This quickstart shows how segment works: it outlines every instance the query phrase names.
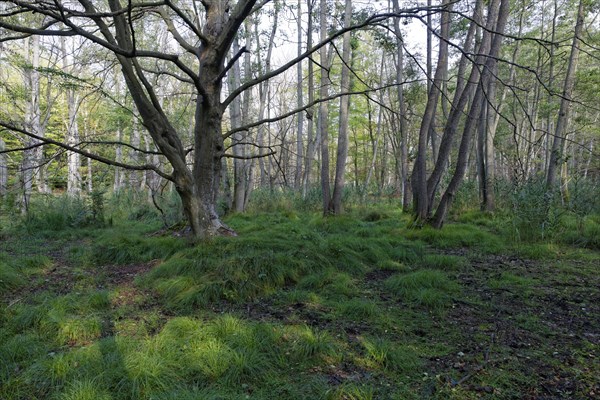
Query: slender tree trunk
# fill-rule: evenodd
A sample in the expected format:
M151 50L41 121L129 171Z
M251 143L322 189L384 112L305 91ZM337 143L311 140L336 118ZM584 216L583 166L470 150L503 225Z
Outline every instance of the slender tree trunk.
M301 112L297 114L297 125L296 148L296 166L294 182L294 186L296 190L299 190L302 184L302 167L304 158L303 153L304 148L303 141L304 114ZM297 7L297 54L299 57L302 53L302 0L298 0ZM297 69L297 107L300 108L303 106L303 79L302 62L299 62L296 67Z
M92 193L94 189L93 180L93 169L92 164L93 160L91 158L87 158L87 188L88 194Z
M398 85L397 91L399 106L399 113L398 117L400 121L399 125L400 129L400 155L401 177L402 207L405 212L409 210L410 202L410 185L408 179L408 130L406 106L404 99L403 83L404 81L404 58L403 41L399 19L395 17L394 22L394 29L396 38L397 52L396 80ZM399 12L399 7L398 0L393 0L394 11ZM428 48L431 44L431 39L429 29L428 32ZM430 62L430 56L428 53L428 62ZM434 151L435 158L437 151ZM428 64L428 73L430 67Z
M41 137L45 137L45 130L42 122L41 99L41 88L39 68L40 68L40 36L31 36L31 65L28 69L27 79L28 78L31 91L30 96L30 102L31 112L29 121L31 131ZM38 192L43 193L50 193L46 173L46 162L44 154L44 146L39 146L32 150L33 154L32 160L33 178L36 184ZM39 140L31 139L32 144L39 144Z
M233 212L244 212L246 189L245 161L243 158L245 157L244 144L243 146L245 132L241 131L235 133L232 138L232 151L235 157L233 161L234 168L233 193ZM230 108L230 119L232 128L237 128L242 126L242 97L238 97L232 101ZM230 92L241 85L241 70L239 62L236 62L233 67L229 76L229 80ZM231 57L234 57L241 51L237 34L233 41Z
M348 129L350 101L350 96L342 96L340 99L340 106L339 127L335 177L332 204L329 208L329 212L338 215L342 213L342 199L345 179L346 165L348 150ZM346 32L343 37L341 84L340 90L343 92L349 92L351 87L349 62L350 63L351 54L350 32ZM344 27L351 26L352 8L352 4L351 0L346 0L345 4Z
M76 147L80 140L79 129L77 118L77 114L79 101L79 97L72 87L66 88L67 111L68 115L67 126L67 143L69 146ZM67 154L67 194L71 196L76 196L80 194L81 188L81 181L80 170L81 162L79 153L68 151ZM71 73L71 68L69 65L69 58L66 47L66 38L61 37L61 48L63 59L63 69L65 73Z
M141 138L140 125L138 121L139 117L138 113L134 111L132 118L132 129L130 139L130 145L139 150L141 142ZM141 186L141 173L138 171L129 171L129 182L130 188L137 192ZM137 150L129 149L129 162L133 165L140 165L140 156Z
M367 174L364 185L363 194L363 200L366 199L369 189L372 176L376 169L376 164L379 147L380 139L382 135L383 115L383 108L380 106L378 110L377 123L376 137L371 139L372 143L372 153L370 165L366 166L367 170ZM372 128L370 100L367 98L369 121L369 132L371 135ZM357 162L359 152L356 135L355 133L354 138L356 148L354 160L356 164ZM355 163L356 177L356 186L358 186L358 167ZM382 56L380 72L380 76L383 76L383 54ZM382 102L383 94L380 94L379 101Z
M449 184L441 199L432 222L433 227L439 228L443 225L449 208L453 200L454 196L464 177L464 174L467 168L471 139L479 121L484 94L485 89L489 86L490 81L495 78L492 73L495 69L509 12L509 0L500 0L499 8L495 12L497 0L490 4L490 9L493 12L488 13L488 27L491 20L494 33L479 84L476 89L464 127L458 155L456 168Z
M493 28L493 24L497 16L499 1L493 1L489 7L487 28L484 32L481 42L478 47L477 51L478 55L475 61L476 66L471 69L468 80L465 81L464 76L460 72L463 65L466 70L466 63L467 61L465 55L465 64L461 65L463 61L462 57L459 66L459 72L456 91L452 103L450 113L445 125L443 134L438 151L438 156L430 176L426 183L427 205L429 210L425 210L427 217L433 208L435 194L441 179L449 163L449 157L457 130L466 105L472 97L480 79L480 69L476 67L485 64L485 56L489 51L491 40L491 32ZM465 48L470 47L470 42L475 34L475 27L481 23L480 12L481 14L481 1L478 1L474 11L472 25L467 36L465 43Z
M478 149L480 164L479 170L480 174L481 196L481 210L490 212L494 211L495 205L494 191L495 171L494 144L496 113L496 83L495 79L490 79L482 108L480 123L482 125L478 139ZM491 73L493 77L497 75L497 65L494 65Z
M549 164L551 156L551 133L553 129L552 113L548 113L546 120L546 133L543 142L545 149L543 154L544 158L544 171L549 171ZM547 102L551 104L552 98L552 92L554 88L554 68L555 46L550 46L549 53L549 68L547 86L549 90ZM553 16L551 26L551 35L550 39L551 43L555 43L556 37L556 24L558 13L558 0L553 0ZM542 30L543 28L543 19L542 21Z
M449 36L450 13L446 11L441 13L441 25L438 61L433 83L428 94L426 106L423 116L419 133L417 153L412 175L413 205L416 219L422 221L426 220L428 215L429 205L427 190L427 141L430 130L434 120L441 87L448 61L448 45L447 40ZM450 11L452 4L448 0L444 0L443 5Z
M5 149L5 143L0 136L0 197L5 196L7 192L8 182L8 172L7 159L6 154L2 153Z
M560 163L565 162L562 157L565 138L566 127L569 121L569 115L574 86L579 54L580 51L579 46L580 38L583 28L585 14L584 11L584 0L580 0L577 14L573 40L561 99L559 114L558 114L550 158L548 167L546 183L550 191L556 183L556 170Z
M312 165L312 163L315 157L316 145L316 140L313 140L314 130L314 107L307 108L307 145L306 156L304 166L304 170L302 194L303 198L306 198L308 190L310 186L310 180ZM307 48L312 48L312 41L313 19L312 15L313 11L313 0L307 0L307 12L308 16L307 33ZM314 68L312 60L308 59L308 101L310 105L314 100Z
M123 170L119 168L115 168L115 173L114 177L113 190L115 192L119 192L123 188L125 180L124 177L125 174ZM119 163L123 162L123 150L121 146L117 145L115 149L115 161ZM119 121L117 129L117 141L122 143L124 136L122 127Z
M76 147L80 140L77 118L78 98L73 89L68 89L67 94L68 122L67 137L67 143L69 146ZM81 163L79 153L73 152L67 152L68 166L67 193L72 196L76 196L80 194L81 190L81 182L80 169Z
M29 130L39 135L40 119L39 112L39 86L36 88L36 82L39 84L39 79L33 78L38 74L35 56L30 67L26 66L23 71L25 88L29 95L29 98L26 104L25 117L26 124ZM24 215L28 211L33 185L33 171L36 159L36 149L24 150L21 165L21 188L22 192L21 211ZM24 56L26 60L30 59L31 38L24 39ZM37 140L33 139L29 139L25 144L27 146L33 146L37 144Z
M330 171L329 162L328 105L328 101L322 101L319 106L319 114L318 125L320 133L321 157L321 178L322 196L323 212L326 216L330 212L329 207L331 199L330 188L330 180L329 175ZM327 98L329 94L329 71L325 68L329 68L327 50L326 46L322 46L320 50L321 78L320 93L320 98L323 99ZM327 37L327 0L320 0L320 41L325 41Z

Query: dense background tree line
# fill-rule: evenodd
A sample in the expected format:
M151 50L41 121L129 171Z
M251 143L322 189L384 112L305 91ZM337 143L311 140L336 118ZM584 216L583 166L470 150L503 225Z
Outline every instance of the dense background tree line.
M600 165L597 148L600 137L598 94L600 89L598 3L589 0L536 2L500 0L447 1L427 6L408 6L395 0L366 5L361 2L315 0L281 1L182 1L130 2L81 0L76 2L16 0L0 2L0 197L26 213L33 193L83 196L85 192L134 190L147 193L150 203L170 192L177 192L194 235L235 234L219 218L224 211L244 212L255 190L292 190L304 198L319 193L324 214L343 213L344 194L351 188L361 196L392 195L421 222L441 226L462 184L477 185L482 210L494 211L497 188L507 183L517 187L542 179L547 200L556 192L568 203L570 185L583 180L597 188Z

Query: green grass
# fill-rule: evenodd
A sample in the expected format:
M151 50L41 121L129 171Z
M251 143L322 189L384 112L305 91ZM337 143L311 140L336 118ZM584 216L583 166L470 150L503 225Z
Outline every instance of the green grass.
M131 214L123 204L114 213L124 217L103 226L80 225L52 231L44 227L39 235L20 226L2 227L0 250L0 297L0 398L9 400L40 399L182 400L193 399L356 399L483 399L535 397L590 398L600 372L598 347L589 334L597 331L598 263L600 257L592 244L594 218L579 225L570 217L563 221L565 232L574 232L586 224L592 227L584 242L565 238L516 244L500 227L507 216L473 212L439 230L411 228L411 218L390 206L356 206L346 216L330 218L294 209L296 199L282 195L271 205L282 212L233 215L226 220L240 235L234 238L218 238L192 246L183 238L153 234L161 225L144 206ZM469 375L464 384L451 384Z
M5 263L0 261L0 295L4 295L4 294L13 290L25 284L25 280L23 276L13 267Z
M503 289L510 288L514 287L525 288L532 286L536 281L527 277L519 276L506 272L502 272L499 277L495 278L491 278L488 282L488 286L493 289Z
M471 248L479 252L486 253L498 253L506 249L505 240L482 227L459 223L454 224L447 224L441 229L437 229L427 226L420 229L406 229L404 233L407 238L414 240L420 240L440 249L460 248L462 247Z
M355 220L345 217L323 219L305 215L301 218L260 214L254 217L257 221L248 225L249 216L236 215L229 223L241 233L239 238L220 238L196 247L182 250L151 272L143 281L147 286L155 289L174 308L186 310L220 300L245 301L271 294L288 285L297 284L299 288L314 289L324 289L341 296L351 296L357 294L350 275L361 275L383 262L417 261L422 254L422 246L408 242L399 235L389 236L356 237L348 234L354 230L367 229L370 223ZM384 226L388 221L378 221Z
M425 269L403 275L396 275L386 280L385 286L389 293L402 299L405 301L424 306L431 309L441 309L451 306L451 295L459 291L459 285L453 280L448 277L444 272L437 270Z
M425 256L420 264L420 267L424 268L445 270L448 271L455 271L460 269L466 264L466 260L463 257L451 255L437 254L432 254Z

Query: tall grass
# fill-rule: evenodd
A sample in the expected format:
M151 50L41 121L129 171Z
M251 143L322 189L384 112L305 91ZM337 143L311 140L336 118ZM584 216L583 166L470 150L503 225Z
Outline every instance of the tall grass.
M421 244L408 242L398 234L394 235L384 234L391 230L388 220L366 222L347 217L324 218L306 214L286 214L233 215L228 221L241 235L236 238L219 238L179 252L154 270L143 280L146 285L157 290L172 307L190 310L194 307L218 300L242 301L268 295L286 286L298 283L304 288L329 286L332 292L345 296L354 294L350 276L362 274L376 267L384 260L399 262L415 262L423 250ZM356 234L365 230L369 225L375 233L368 236Z

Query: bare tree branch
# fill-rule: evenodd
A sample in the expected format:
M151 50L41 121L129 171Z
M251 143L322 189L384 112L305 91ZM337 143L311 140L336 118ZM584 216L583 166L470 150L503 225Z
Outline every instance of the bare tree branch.
M44 144L51 144L69 151L75 152L84 156L100 162L106 164L131 170L150 170L155 172L160 176L168 180L173 181L173 177L151 164L139 165L131 165L115 161L107 158L63 143L59 141L37 135L15 125L0 120L0 127L2 127L9 131L19 133L40 141Z

